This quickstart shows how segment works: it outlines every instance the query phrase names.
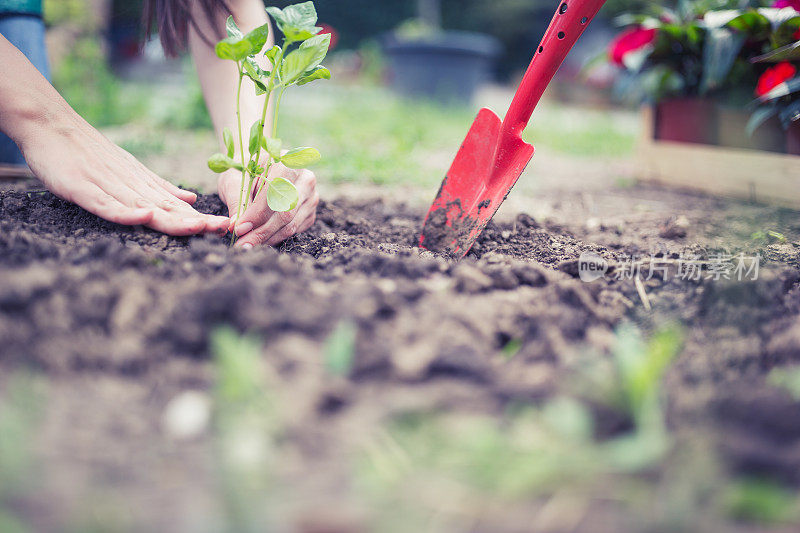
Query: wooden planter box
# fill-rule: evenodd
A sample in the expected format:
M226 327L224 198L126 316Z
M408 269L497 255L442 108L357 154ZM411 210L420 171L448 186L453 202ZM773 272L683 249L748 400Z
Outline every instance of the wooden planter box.
M704 144L693 144L655 139L656 117L654 109L647 107L642 110L643 128L638 150L636 170L638 178L643 181L706 192L712 194L775 204L800 210L800 156L745 149L730 148Z

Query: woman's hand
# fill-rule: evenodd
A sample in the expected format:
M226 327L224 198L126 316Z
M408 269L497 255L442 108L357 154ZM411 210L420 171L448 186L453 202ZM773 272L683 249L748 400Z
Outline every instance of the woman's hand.
M208 232L225 233L231 221L227 218L202 214L190 207L197 199L195 194L184 190L157 176L124 150L114 144L76 116L65 124L48 126L34 131L20 144L24 155L32 171L54 195L74 203L102 218L123 225L144 225L169 235L184 236Z
M271 246L276 246L294 235L308 230L316 220L316 212L319 201L315 175L310 170L292 170L281 164L274 164L270 170L268 178L281 177L294 183L298 191L300 199L296 208L288 212L274 212L268 207L265 191L256 196L243 215L237 220L242 173L234 170L221 174L219 184L219 194L224 203L228 206L232 229L239 238L237 245L248 248L264 244ZM260 183L255 183L254 194L259 189Z
M187 235L205 232L223 232L230 224L227 218L204 215L190 208L197 196L180 189L152 173L127 152L111 142L80 117L21 53L0 35L0 62L3 66L3 73L0 77L0 129L17 143L34 174L56 195L110 221L126 225L144 225L171 235Z

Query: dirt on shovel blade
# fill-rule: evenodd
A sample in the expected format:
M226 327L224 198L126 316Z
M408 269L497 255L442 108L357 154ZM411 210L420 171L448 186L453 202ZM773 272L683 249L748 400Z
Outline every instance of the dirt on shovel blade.
M280 247L241 252L220 237L172 238L141 228L124 228L104 221L41 190L20 186L0 193L0 525L19 523L39 531L103 529L181 531L266 530L311 531L431 530L458 531L638 531L672 527L714 531L793 530L800 482L800 401L791 391L791 371L800 354L800 274L793 237L800 231L797 214L640 187L616 192L621 210L645 202L662 202L668 211L685 213L689 224L661 211L630 224L585 224L581 213L564 226L520 216L489 225L461 263L416 248L424 212L394 202L340 200L321 202L316 226ZM679 279L676 266L689 253L708 260L718 255L762 257L757 279ZM624 344L640 347L625 354L677 350L676 355L624 377ZM622 274L632 255L669 264L637 283ZM581 280L581 254L593 254L609 265L604 277L590 283ZM782 223L788 240L752 239L748 224ZM223 214L218 197L203 196L197 205L205 212ZM652 344L650 338L675 340L672 346Z

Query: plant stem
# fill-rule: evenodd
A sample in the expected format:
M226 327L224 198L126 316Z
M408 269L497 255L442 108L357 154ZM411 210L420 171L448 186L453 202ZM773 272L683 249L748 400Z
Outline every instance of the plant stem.
M241 62L237 62L239 76L236 99L236 110L238 126L238 136L241 160L243 166L240 190L240 195L237 210L237 222L243 213L242 206L244 200L244 192L246 177L246 167L244 163L244 147L242 133L242 126L240 100L244 76ZM236 234L233 230L232 239L232 244L234 244L236 240Z
M260 159L262 147L261 145L261 141L264 136L263 130L264 130L267 112L272 94L272 90L268 90L265 96L261 119L260 121L261 133L259 140L259 144L253 159L257 165ZM251 197L253 190L254 176L251 176L250 182L248 188L248 198ZM266 180L266 174L269 168L267 165L262 182Z
M272 134L271 138L277 138L278 116L280 106L286 87L283 87L279 92L277 97L272 119ZM262 192L266 182L266 177L272 164L272 157L270 156L269 162L265 168L264 179L256 195L257 196Z
M277 138L278 114L281 102L286 89L284 86L280 91L276 100L275 109L273 115L273 119L272 138Z
M263 129L266 118L266 114L272 93L277 71L281 68L285 51L291 43L287 38L284 45L276 56L272 67L272 71L269 80L268 86L270 89L267 94L261 120L262 130L263 137ZM272 116L273 125L271 138L276 138L277 134L277 115L281 100L286 87L282 87L276 100L276 106ZM264 172L262 182L256 194L256 197L262 192L267 180L268 174L273 162L270 154ZM259 147L257 153L260 159L261 146L259 142Z

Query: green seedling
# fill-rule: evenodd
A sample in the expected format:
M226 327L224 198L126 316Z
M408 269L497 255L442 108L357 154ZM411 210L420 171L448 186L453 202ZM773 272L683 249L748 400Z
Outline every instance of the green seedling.
M299 202L299 195L293 183L283 178L267 179L271 166L278 163L294 169L305 168L319 161L322 157L317 149L309 147L290 148L286 151L278 134L278 114L285 91L292 86L301 86L317 80L331 78L331 72L321 64L329 51L330 34L318 34L323 29L316 26L318 16L313 1L289 6L282 10L273 6L266 9L284 35L283 45L265 49L269 39L270 25L266 24L246 34L241 31L232 17L228 18L226 26L228 36L215 46L217 57L236 62L239 75L236 100L238 143L229 128L222 130L226 153L215 153L208 161L209 168L218 174L234 168L242 173L239 207L236 218L243 214L251 201L260 194L266 194L267 204L275 212L285 212L294 209ZM244 137L240 101L245 78L250 80L257 95L265 95L261 118L251 125L249 136ZM274 94L275 105L269 135L265 134L268 109ZM257 62L258 57L265 57L266 70ZM260 178L258 191L253 191Z
M339 324L326 341L324 348L325 364L326 370L330 375L344 377L351 373L354 361L356 345L357 329L355 325L351 322L346 321Z
M723 496L723 505L728 514L735 519L753 523L766 524L778 524L795 522L800 516L800 508L796 494L784 487L770 480L745 478L736 481L728 487Z
M800 367L791 367L789 368L777 368L772 370L769 374L767 379L769 384L785 391L791 395L795 400L800 401Z
M773 240L782 243L786 243L787 239L784 234L773 230L765 231L760 230L751 234L751 240L757 241L761 241L767 243Z

